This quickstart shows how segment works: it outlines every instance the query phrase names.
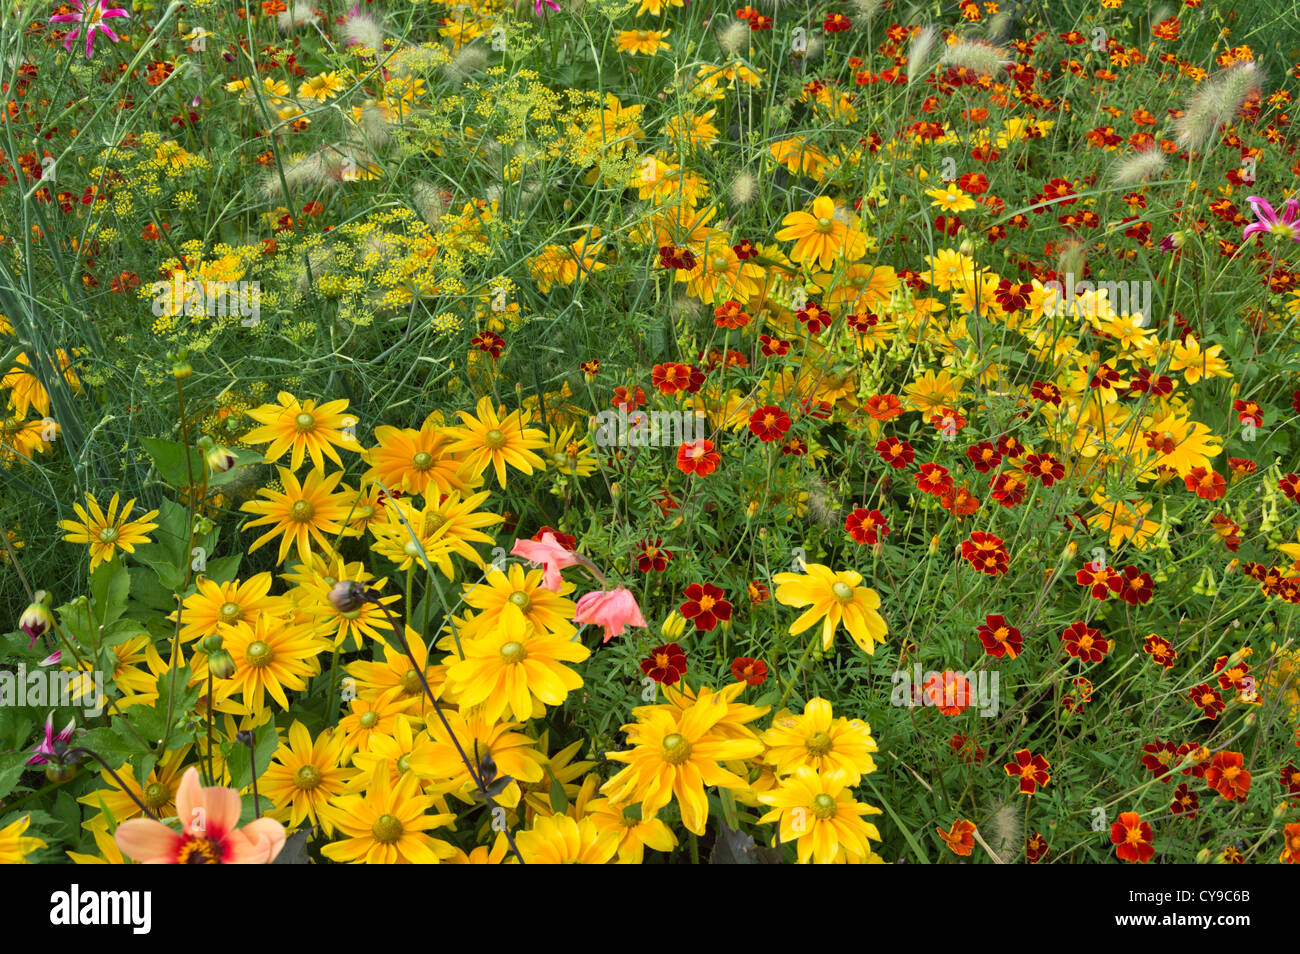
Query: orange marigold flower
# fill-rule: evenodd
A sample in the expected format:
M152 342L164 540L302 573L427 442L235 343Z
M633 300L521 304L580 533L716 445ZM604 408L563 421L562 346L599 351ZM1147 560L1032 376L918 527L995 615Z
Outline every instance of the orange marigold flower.
M974 834L976 827L971 821L964 819L956 819L948 832L940 828L936 828L937 833L953 853L960 856L971 856L974 844Z
M1118 821L1111 826L1111 842L1118 846L1116 854L1120 860L1139 863L1145 863L1153 857L1155 852L1152 842L1153 834L1150 825L1142 821L1139 814L1135 812L1125 812L1120 815Z

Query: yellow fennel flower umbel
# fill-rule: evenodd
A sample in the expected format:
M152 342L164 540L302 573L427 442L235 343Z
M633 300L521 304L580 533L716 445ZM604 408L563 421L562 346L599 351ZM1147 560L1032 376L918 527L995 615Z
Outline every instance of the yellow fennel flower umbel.
M476 417L465 412L457 412L464 426L449 428L446 434L454 440L444 451L463 459L468 473L476 480L491 465L501 488L506 486L506 464L526 474L531 474L534 469L544 469L544 461L533 450L546 446L546 435L540 430L526 427L527 419L519 410L506 414L504 406L494 410L491 397L484 397L477 403Z
M789 632L793 635L803 632L821 620L823 649L830 651L836 630L842 624L859 647L869 654L874 654L875 644L884 642L887 631L886 623L877 611L882 602L876 592L860 585L863 577L855 571L834 571L823 565L807 564L807 574L785 573L775 575L772 581L778 585L774 596L782 605L808 608L790 627Z
M59 527L70 532L62 539L71 542L89 545L92 571L102 562L113 560L117 549L133 554L135 545L149 542L147 532L156 528L157 524L149 522L159 514L157 510L148 511L135 521L128 519L135 503L134 499L128 500L119 513L119 495L115 492L110 501L107 513L102 510L93 495L86 493L86 508L74 503L73 508L79 520L60 520Z

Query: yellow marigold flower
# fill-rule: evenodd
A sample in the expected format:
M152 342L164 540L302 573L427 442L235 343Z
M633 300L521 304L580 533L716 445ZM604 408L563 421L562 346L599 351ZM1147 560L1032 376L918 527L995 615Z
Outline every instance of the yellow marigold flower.
M31 817L29 813L20 817L0 831L0 864L28 864L27 856L46 847L46 843L42 839L23 835L30 825Z
M806 564L806 574L782 573L774 576L772 581L778 585L773 596L783 605L808 608L790 627L789 632L794 636L822 621L822 645L824 650L831 650L835 632L842 623L853 639L864 652L874 654L875 643L884 643L887 632L886 623L876 611L880 606L880 598L874 590L861 586L862 576L853 570L836 572L823 565Z
M1179 477L1185 477L1197 467L1212 469L1211 459L1223 452L1222 441L1213 435L1207 425L1190 419L1190 414L1171 409L1144 421L1137 451L1139 458L1143 463L1138 479L1147 480L1153 478L1160 467L1172 468Z
M408 428L403 429L385 425L373 429L378 446L361 452L363 459L372 466L363 476L362 483L379 480L389 491L402 491L409 494L426 494L430 482L442 494L454 492L469 493L474 483L460 475L466 463L447 452L451 439L446 429L427 420L420 429Z
M1214 345L1202 351L1200 343L1194 336L1189 335L1184 339L1173 343L1170 370L1182 373L1184 379L1188 385L1195 384L1203 378L1233 377L1221 355L1222 345Z
M248 548L250 553L277 536L281 537L277 562L282 564L294 545L302 562L311 561L313 540L325 555L333 552L333 537L345 531L342 522L348 510L347 492L333 492L343 475L341 470L327 476L320 469L312 470L301 484L288 468L279 467L280 482L285 489L282 493L262 488L257 493L269 499L249 501L240 506L242 511L262 516L249 522L248 527L272 524L271 528Z
M727 704L716 696L700 701L686 709L655 707L639 712L637 722L622 726L631 749L605 753L608 759L629 764L603 785L600 791L617 804L641 801L643 816L653 815L676 797L685 828L702 836L709 816L705 785L739 789L748 789L748 781L721 767L718 762L750 759L762 753L762 742L752 738L724 738L714 729L727 712Z
M926 190L924 194L932 198L931 206L940 208L949 213L957 213L967 211L976 207L975 201L954 183L948 183L945 187Z
M332 801L338 812L337 825L344 838L327 845L321 850L324 856L336 862L376 864L437 864L440 860L454 857L455 851L451 845L426 834L429 830L454 825L454 814L430 814L435 799L419 794L419 780L412 774L407 775L395 786L390 783L388 771L379 771L363 795L341 795Z
M305 820L321 827L326 835L332 835L338 810L329 804L330 798L343 794L346 782L356 774L356 770L342 766L343 740L332 728L324 731L313 741L306 727L296 719L289 728L287 741L282 742L260 779L260 794L270 799L278 810L267 815L286 823L290 829L295 829Z
M539 816L535 821L533 827L517 836L516 843L526 864L607 864L616 856L620 840L617 831L599 829L590 819L584 818L578 821L566 816Z
M850 260L861 257L866 247L865 237L836 218L836 209L832 199L823 195L813 201L811 212L798 211L785 216L782 221L783 228L774 235L778 241L795 241L790 254L794 262L816 264L823 270L830 269L840 256Z
M128 519L135 503L134 498L128 501L118 514L120 496L115 492L110 501L107 513L101 510L93 495L87 492L85 509L79 504L72 504L79 520L64 520L59 522L59 527L69 532L63 539L67 542L89 544L92 571L102 562L113 560L117 549L133 554L135 545L150 542L146 534L157 527L151 520L159 514L157 510L147 511L135 522Z
M504 520L500 515L475 509L489 498L490 492L483 491L462 500L459 493L449 493L440 500L430 499L422 509L417 509L405 500L390 501L385 507L385 521L370 528L376 538L375 552L392 560L403 570L426 561L438 567L448 580L454 579L455 573L451 558L456 553L479 567L483 563L472 544L496 542L481 530Z
M478 403L476 410L477 417L466 412L457 412L464 426L450 428L447 433L453 440L447 452L463 456L467 470L476 479L491 465L500 487L506 487L506 464L526 474L531 474L535 468L544 468L544 462L533 450L546 445L546 436L542 431L527 427L527 418L519 410L506 414L504 406L494 409L492 399L485 395Z
M627 30L616 33L615 40L616 46L619 51L635 55L640 54L652 56L661 50L670 49L669 44L664 39L672 30L655 31L649 30Z
M857 784L861 776L874 771L876 767L871 755L878 750L868 723L858 719L834 718L831 704L824 699L816 698L808 701L801 717L784 710L777 714L770 729L764 733L762 740L768 748L763 760L773 765L778 776L788 775L803 765L819 772L834 770L844 772L849 786Z
M291 451L291 469L296 471L302 464L305 454L309 454L316 468L323 468L323 454L341 467L342 462L334 447L351 445L349 449L358 450L356 438L349 428L357 422L344 413L349 405L346 399L318 405L311 399L301 402L288 392L282 391L277 396L278 404L267 404L249 411L248 415L262 425L244 436L242 441L253 444L270 443L264 455L267 462L274 463L287 451Z
M461 708L482 704L485 718L495 720L508 710L517 721L527 721L534 714L534 700L545 705L560 705L569 693L583 686L582 676L562 663L581 663L589 657L591 651L581 643L571 640L571 632L555 634L527 623L519 609L500 615L500 622L484 636L472 639L461 638L465 659L448 658L447 684Z
M335 72L323 72L302 82L298 89L298 97L324 102L332 98L347 86L343 76Z
M237 581L220 583L200 574L196 579L196 592L185 598L182 605L180 636L182 643L204 638L240 621L252 622L260 612L275 615L285 612L286 605L284 597L269 595L273 579L271 572L262 572L243 582ZM168 618L174 621L177 615L174 611Z
M974 282L979 270L972 258L953 249L941 249L931 256L927 256L926 260L930 267L930 271L921 273L921 277L934 286L937 291L946 292L956 287L961 289Z
M259 713L265 708L267 694L285 711L290 706L284 689L299 691L306 689L306 680L320 671L316 656L329 647L328 643L311 632L310 628L264 613L259 613L253 623L237 622L223 632L224 648L234 659L237 668L228 682L241 694L244 702L253 713Z
M846 776L842 772L832 771L820 774L808 767L801 766L774 791L760 793L756 798L773 809L759 819L761 823L780 821L779 838L782 843L796 842L798 863L833 863L841 847L852 859L867 860L873 855L868 839L881 840L876 825L865 822L861 816L881 813L881 809L855 802Z

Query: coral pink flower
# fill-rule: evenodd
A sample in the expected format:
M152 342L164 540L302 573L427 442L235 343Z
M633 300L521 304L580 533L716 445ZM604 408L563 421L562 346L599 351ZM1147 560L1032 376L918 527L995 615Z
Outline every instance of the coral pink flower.
M123 822L116 830L115 840L122 853L142 863L155 864L266 864L274 860L285 844L286 834L283 825L270 819L258 819L239 829L241 802L238 791L224 787L202 787L197 770L192 767L186 770L177 792L176 804L183 831L179 833L160 822L150 819L134 819Z
M511 555L520 556L535 565L545 565L545 570L543 584L546 589L559 593L563 582L560 569L582 562L572 552L559 543L553 533L544 532L540 541L516 539Z
M84 30L85 54L86 59L91 58L95 33L101 32L114 42L118 42L120 38L113 30L104 24L103 20L110 18L129 18L129 14L125 9L108 7L104 0L93 0L88 4L80 0L72 0L72 4L78 12L53 15L48 22L53 23L74 23L79 25L67 35L64 43L65 49L70 51L74 41Z
M633 594L628 589L619 588L609 591L592 591L581 597L576 604L574 622L601 625L605 630L604 643L615 636L622 635L627 625L642 627L647 626Z

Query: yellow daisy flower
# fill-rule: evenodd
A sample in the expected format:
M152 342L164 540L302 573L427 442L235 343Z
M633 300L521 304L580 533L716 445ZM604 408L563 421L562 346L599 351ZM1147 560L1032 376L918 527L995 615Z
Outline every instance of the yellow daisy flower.
M886 623L876 611L880 606L880 598L874 590L861 586L862 576L854 570L834 572L822 564L806 564L806 574L786 573L776 574L772 581L778 585L773 596L783 605L808 608L790 627L789 632L794 636L822 621L822 649L830 651L836 630L842 623L853 639L864 652L874 654L875 644L884 642L887 631Z
M289 728L287 741L282 742L260 779L259 793L270 799L278 810L267 815L286 823L290 829L295 829L305 820L320 826L327 835L333 834L338 811L328 802L332 797L343 794L346 782L357 773L354 769L343 767L343 739L332 730L324 731L313 741L306 727L296 719Z
M490 465L494 470L499 486L506 487L506 464L526 474L544 467L544 462L533 450L545 446L546 436L542 431L526 427L527 419L518 411L505 414L505 408L494 409L492 399L486 396L477 403L476 417L465 412L457 412L464 426L450 428L447 432L454 442L446 449L448 453L463 455L467 470L476 480Z
M134 521L128 519L135 503L134 497L118 513L120 495L115 492L110 501L107 513L101 510L93 495L86 492L86 508L74 503L73 508L79 519L60 521L59 527L70 532L62 538L67 542L89 544L92 571L102 562L113 560L117 549L133 554L135 545L150 542L147 533L159 525L150 521L159 514L157 510L148 511Z
M429 830L453 825L456 817L451 814L429 814L433 798L419 794L418 780L414 774L408 774L395 786L390 783L388 772L380 771L365 793L339 796L334 801L338 828L344 837L325 846L321 851L324 856L335 862L378 864L435 864L456 854L452 846L427 834Z
M341 470L327 476L319 469L312 470L301 483L288 468L278 467L283 493L261 488L257 493L269 499L249 501L240 506L242 511L262 515L245 526L251 527L272 524L272 528L260 537L248 549L250 553L277 536L281 536L277 563L283 563L293 546L302 562L308 562L312 555L312 540L327 555L333 552L333 541L325 535L337 535L345 531L342 522L348 510L347 492L333 492L343 475Z
M350 428L357 420L344 414L348 406L348 400L328 402L318 406L314 400L300 401L290 393L282 391L277 396L278 404L267 404L249 411L248 415L262 425L242 437L244 442L253 444L270 443L264 455L267 462L274 463L287 451L291 451L291 469L296 471L300 466L308 453L317 469L323 468L325 455L341 468L342 462L335 449L335 445L360 450Z

